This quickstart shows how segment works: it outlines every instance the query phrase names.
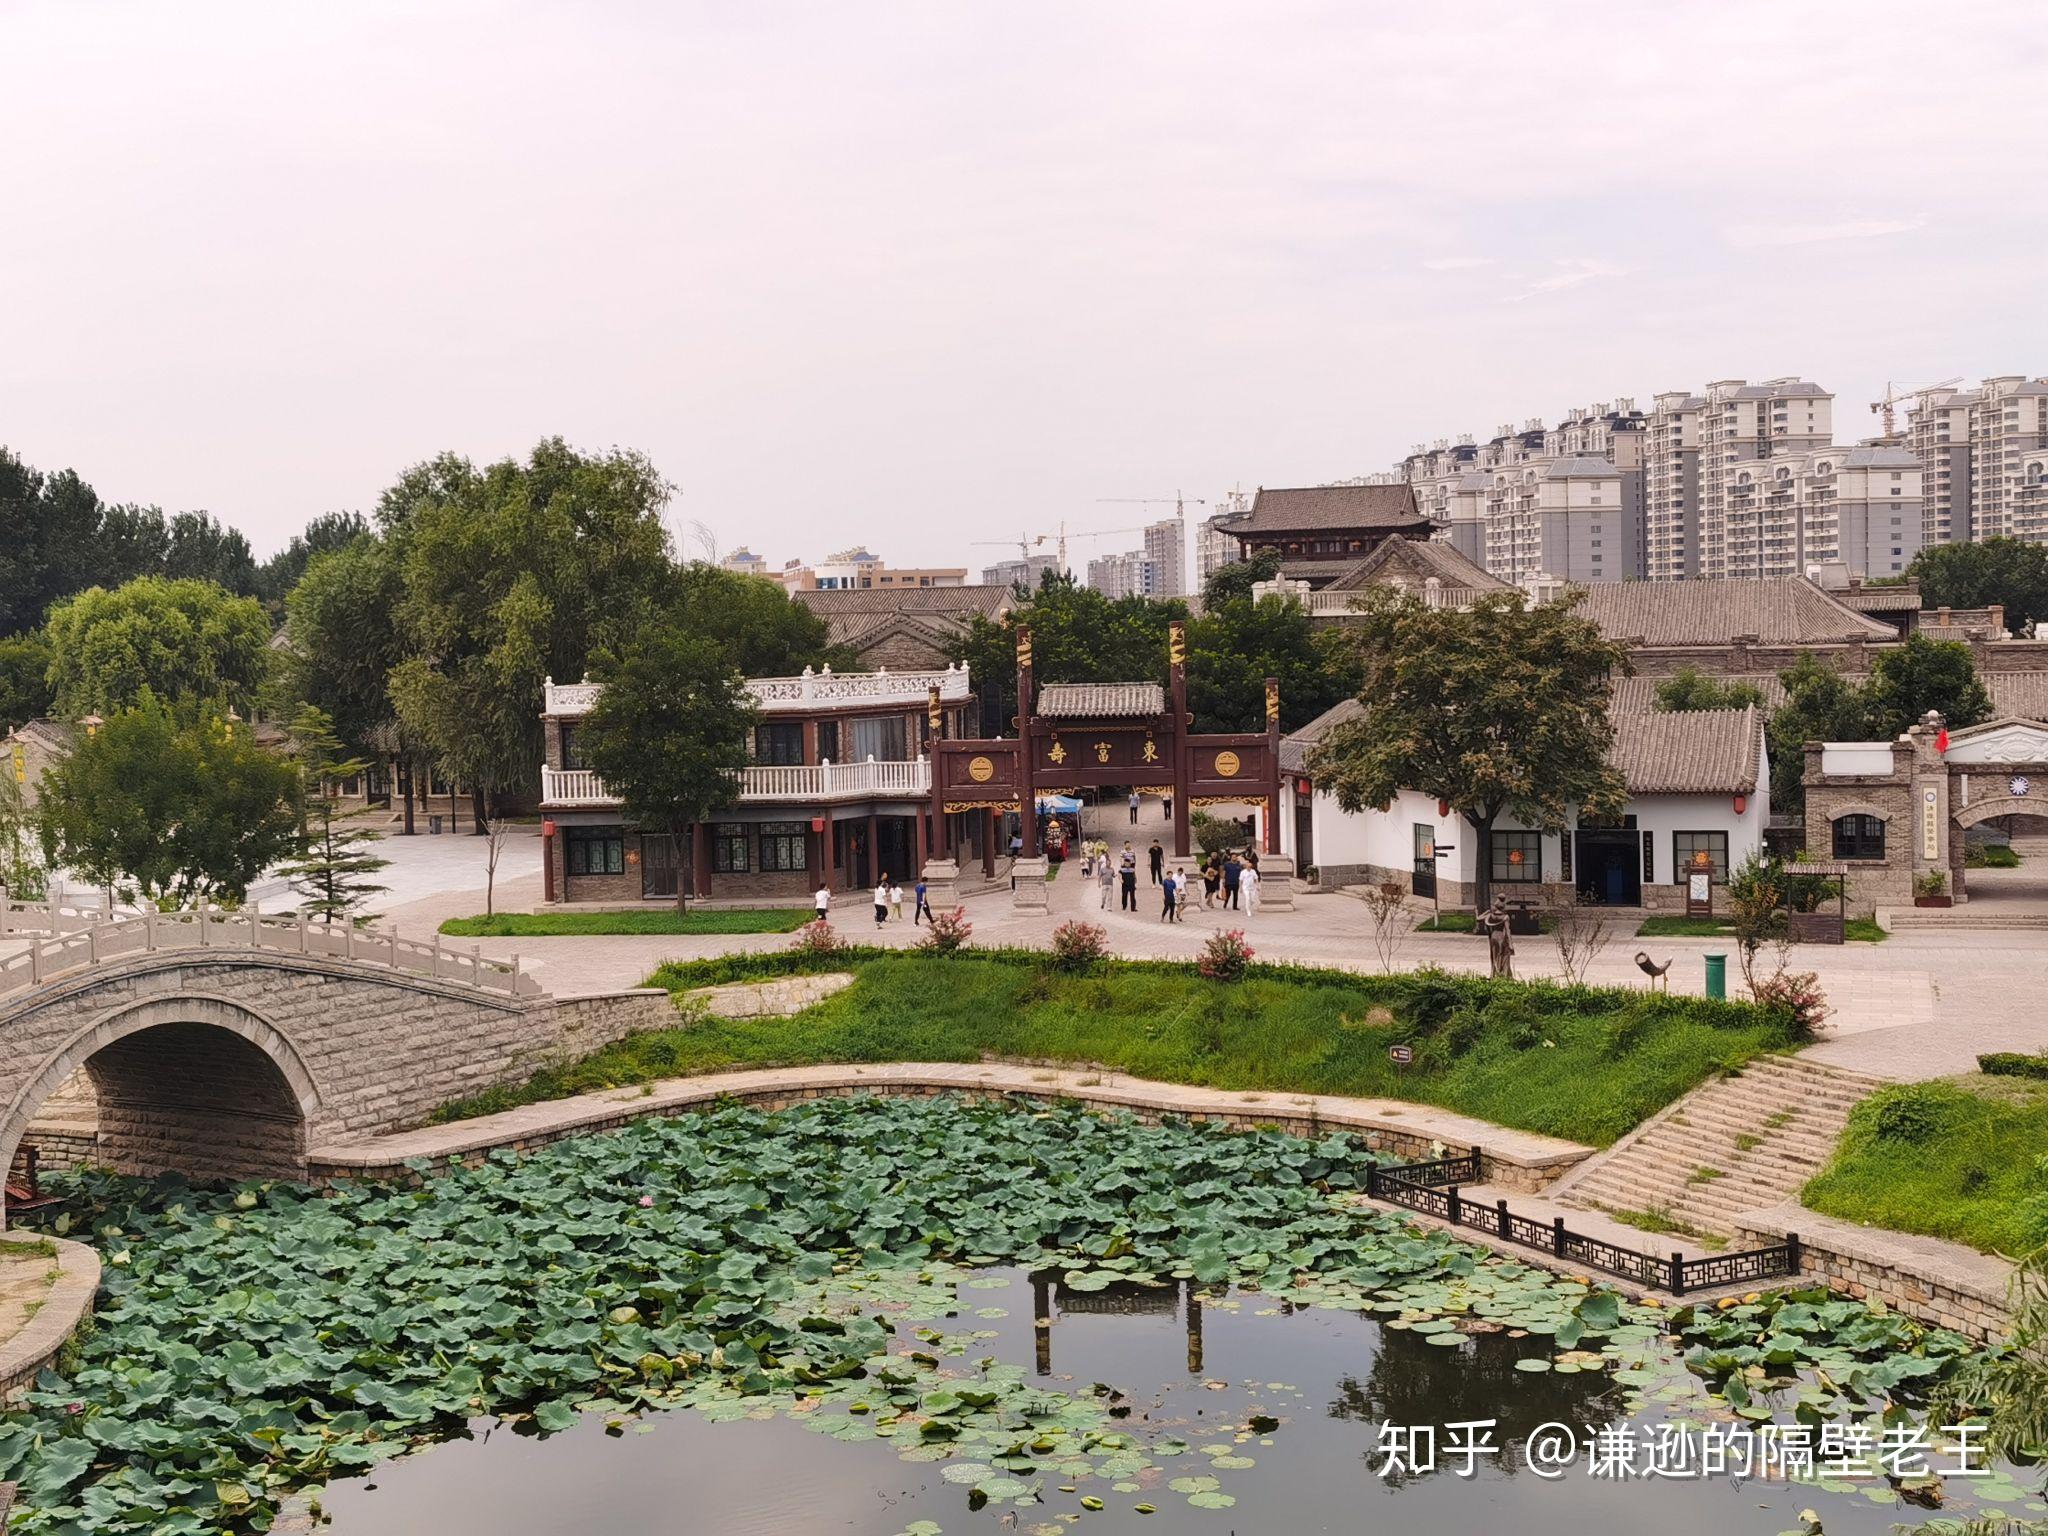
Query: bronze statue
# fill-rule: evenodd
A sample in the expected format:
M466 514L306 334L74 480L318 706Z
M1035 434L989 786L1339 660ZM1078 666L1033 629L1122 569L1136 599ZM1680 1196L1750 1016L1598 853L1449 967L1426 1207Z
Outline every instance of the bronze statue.
M1513 944L1509 926L1510 920L1505 904L1505 897L1496 893L1490 906L1477 915L1475 925L1478 931L1485 934L1488 940L1492 976L1497 979L1512 979Z

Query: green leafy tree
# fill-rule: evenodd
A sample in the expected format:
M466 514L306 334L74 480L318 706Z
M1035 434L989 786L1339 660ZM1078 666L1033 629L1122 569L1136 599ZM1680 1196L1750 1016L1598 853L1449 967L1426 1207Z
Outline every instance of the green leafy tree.
M1989 694L1978 677L1969 645L1961 642L1937 640L1915 632L1901 646L1878 653L1865 689L1873 724L1882 739L1898 735L1931 710L1939 711L1951 729L1977 724L1992 717L1993 707Z
M0 756L0 886L5 888L3 899L38 901L45 898L47 873L40 857L35 818L25 804L24 786L16 780L11 759Z
M1313 754L1310 770L1348 812L1385 808L1403 788L1447 801L1473 829L1479 903L1490 901L1490 834L1504 813L1529 826L1558 828L1575 805L1594 812L1616 813L1625 801L1624 781L1607 759L1614 738L1606 707L1610 675L1629 670L1628 652L1566 603L1524 606L1518 593L1486 594L1465 611L1431 608L1411 594L1381 587L1365 594L1357 618L1343 629L1363 676L1358 696L1369 713L1333 729Z
M43 850L50 862L76 870L96 885L135 892L164 907L213 900L239 903L253 880L299 846L295 766L255 743L250 729L210 703L175 710L146 691L133 707L118 714L81 739L68 757L45 773L38 805Z
M70 470L44 474L0 447L0 636L39 626L51 604L95 584L114 583L161 570L169 536L161 513L154 508L106 507L91 486Z
M681 851L689 847L689 828L736 802L755 712L742 676L719 641L672 626L662 626L616 657L600 657L595 673L605 686L584 727L585 754L591 766L622 800L626 814L643 828L667 832ZM675 893L679 911L686 907L690 873L686 868Z
M301 533L293 536L286 546L261 564L256 573L256 593L273 612L279 611L315 556L343 550L370 533L370 522L357 512L331 512L315 516Z
M25 633L0 640L0 734L31 720L49 716L53 701L48 675L54 658L46 639L39 633Z
M1766 706L1767 702L1764 692L1753 684L1715 679L1688 665L1660 683L1655 690L1655 706L1659 711L1680 712L1724 710Z
M396 554L386 542L366 534L342 548L313 556L286 599L284 664L295 698L326 713L340 742L354 755L370 754L395 717L389 690L389 674L406 658L396 612L405 592Z
M372 851L377 835L351 822L362 813L343 808L338 793L339 782L364 773L369 765L361 759L348 757L328 715L320 709L306 705L296 716L290 731L300 778L298 790L304 840L296 856L279 871L307 898L304 909L329 923L348 920L372 896L386 889L369 878L391 863Z
M234 596L212 582L148 576L113 589L91 588L53 606L46 635L54 657L50 673L56 709L67 717L110 716L134 705L146 691L163 700L210 699L248 713L269 671L271 628L260 604L251 598Z
M1786 693L1785 703L1773 713L1767 730L1772 780L1772 808L1775 814L1798 815L1804 810L1804 743L1810 740L1827 741L1869 740L1873 729L1870 700L1861 683L1835 672L1808 651L1779 676Z
M245 535L221 525L209 512L195 511L176 514L168 524L168 543L163 560L163 574L175 580L209 581L237 595L253 595L257 589L257 566Z
M1996 603L2004 607L2006 626L2017 633L2030 624L2048 619L2048 546L2008 537L1995 537L1981 541L1942 544L1922 549L1910 563L1907 574L1919 585L1923 607L1982 608Z
M1113 601L1063 572L1047 571L1029 600L1010 610L998 624L977 616L956 649L956 659L967 662L976 690L995 703L995 718L983 717L984 731L1007 731L1007 722L1017 714L1015 648L1016 630L1028 626L1033 638L1035 677L1039 683L1083 681L1165 681L1168 626L1175 617L1185 617L1185 604L1172 600L1158 601L1132 596Z
M1269 547L1257 551L1248 559L1233 561L1220 567L1211 574L1203 589L1204 610L1211 610L1225 603L1252 599L1254 584L1272 580L1277 576L1282 560L1281 551Z
M1265 728L1264 679L1271 676L1279 681L1282 728L1293 731L1357 690L1360 678L1355 652L1344 643L1341 626L1316 624L1301 605L1273 595L1255 602L1246 596L1204 605L1204 613L1188 625L1188 697L1195 730L1206 732L1260 731Z
M587 456L552 438L539 444L524 463L507 459L480 469L449 455L408 471L379 503L378 522L395 539L404 590L397 617L407 659L394 673L391 692L403 730L471 788L483 832L491 792L532 782L542 754L540 707L543 678L579 679L597 650L626 642L649 625L669 592L674 570L659 513L672 489L642 455L621 451Z
M662 603L674 621L718 643L744 677L795 676L808 667L834 666L835 670L858 670L853 653L830 647L825 620L800 601L791 598L779 583L698 561L678 567Z

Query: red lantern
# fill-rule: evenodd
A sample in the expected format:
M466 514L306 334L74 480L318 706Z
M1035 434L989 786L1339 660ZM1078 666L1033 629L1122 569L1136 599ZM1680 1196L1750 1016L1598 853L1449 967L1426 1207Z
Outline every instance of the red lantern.
M556 823L550 818L544 820L541 828L543 837L550 838L556 835Z
M1436 803L1436 811L1439 818L1447 817L1450 812L1449 802L1445 799L1439 798Z
M1738 816L1746 812L1747 796L1739 794L1733 797L1733 810Z
M1297 778L1297 794L1308 795L1312 793L1312 785L1310 780L1305 777Z
M818 832L822 833L826 827L826 820L821 817L815 817L811 819L810 827L813 832Z

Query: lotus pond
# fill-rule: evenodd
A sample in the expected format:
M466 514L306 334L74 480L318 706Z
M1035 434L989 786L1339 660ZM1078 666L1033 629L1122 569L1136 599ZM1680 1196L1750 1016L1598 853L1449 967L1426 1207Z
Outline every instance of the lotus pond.
M1914 1422L1919 1401L1969 1350L1962 1339L1814 1293L1666 1312L1495 1257L1354 1202L1371 1154L1342 1134L1317 1141L941 1098L829 1100L770 1115L734 1108L574 1141L403 1186L190 1188L78 1175L63 1218L108 1260L99 1321L64 1378L50 1373L0 1428L0 1475L23 1480L22 1531L263 1531L294 1490L312 1490L339 1536L418 1532L966 1532L1087 1530L1347 1531L1398 1518L1403 1530L1464 1532L1507 1519L1541 1530L1788 1530L1810 1509L1830 1531L1884 1532L1932 1500L2036 1516L2044 1505L2010 1468L1971 1480L1887 1479L1857 1442L1811 1480L1540 1477L1521 1463L1538 1425L1628 1425L1643 1441L1687 1427ZM1386 1466L1382 1425L1498 1424L1473 1477Z

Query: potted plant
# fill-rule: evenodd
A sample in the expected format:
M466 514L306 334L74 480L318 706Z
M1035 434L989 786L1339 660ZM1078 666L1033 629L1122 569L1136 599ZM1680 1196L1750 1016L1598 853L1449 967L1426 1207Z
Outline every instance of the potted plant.
M1913 883L1915 907L1938 908L1952 907L1952 899L1946 892L1947 881L1945 873L1935 870L1928 870L1916 876Z

